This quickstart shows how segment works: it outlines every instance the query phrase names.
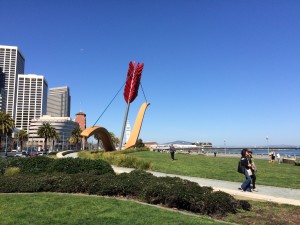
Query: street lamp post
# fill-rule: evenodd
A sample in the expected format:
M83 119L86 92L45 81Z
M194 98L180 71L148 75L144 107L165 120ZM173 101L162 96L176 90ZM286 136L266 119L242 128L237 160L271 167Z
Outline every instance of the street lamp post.
M64 150L64 131L63 133L63 137L62 150Z
M226 154L226 140L224 138L224 144L225 156Z
M269 137L267 135L266 139L267 143L268 154L269 156Z
M5 148L5 156L7 156L7 141L8 137L6 133L6 137Z

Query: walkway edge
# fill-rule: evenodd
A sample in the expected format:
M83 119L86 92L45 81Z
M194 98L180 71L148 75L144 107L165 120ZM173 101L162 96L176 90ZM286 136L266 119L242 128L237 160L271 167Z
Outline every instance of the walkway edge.
M161 177L167 176L172 177L177 177L195 182L199 184L201 186L211 186L214 190L215 191L222 191L227 193L238 199L245 199L262 201L273 202L280 204L288 204L298 206L300 206L300 200L287 198L277 197L270 195L266 195L254 192L241 192L241 191L237 189L235 190L222 187L222 184L230 184L236 187L238 187L238 183L236 182L222 181L210 179L191 177L172 174L167 174L159 172L147 171L148 172L156 176ZM112 166L112 167L117 174L122 173L129 173L134 170L136 169L132 168L127 168ZM291 190L287 188L269 187L268 188L278 189L286 191Z

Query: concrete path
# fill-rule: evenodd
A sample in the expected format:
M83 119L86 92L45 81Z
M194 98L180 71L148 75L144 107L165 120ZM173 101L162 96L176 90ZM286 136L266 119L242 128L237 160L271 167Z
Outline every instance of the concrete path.
M167 174L159 172L147 171L147 172L151 173L156 176L163 176L178 177L198 183L201 186L211 186L214 190L218 190L223 191L232 195L240 199L250 199L257 200L274 202L282 204L288 204L300 206L300 189L295 189L274 187L261 185L257 185L258 192L243 192L237 189L242 183L217 180L201 178L184 176L172 174ZM125 168L112 166L116 173L124 173L124 172L128 173L135 169L129 168Z
M250 199L257 200L274 202L282 204L288 204L300 206L300 189L296 189L273 187L271 186L257 185L258 192L243 192L237 189L239 188L242 182L233 182L218 180L202 178L184 176L172 174L168 174L159 172L147 171L158 177L163 176L178 177L198 183L201 186L211 186L214 190L218 190L223 191L236 197L240 199ZM135 169L131 168L127 168L112 166L112 167L116 173L128 173ZM76 158L78 153L71 153L62 157L71 157Z

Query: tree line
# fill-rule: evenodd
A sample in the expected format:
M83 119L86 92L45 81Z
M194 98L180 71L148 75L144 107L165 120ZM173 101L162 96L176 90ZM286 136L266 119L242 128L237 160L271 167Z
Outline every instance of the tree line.
M44 144L43 149L47 150L47 146L48 140L52 140L52 146L54 146L55 141L61 139L56 130L55 127L51 126L51 124L47 122L44 122L38 129L37 133L40 138L44 138ZM0 146L2 146L1 142L3 137L7 138L11 136L14 130L15 126L15 122L11 115L4 112L0 111ZM81 134L82 131L79 126L77 127L76 125L72 131L69 139L69 143L77 145L76 146L76 150L79 143L81 143L82 139ZM20 142L21 151L23 148L23 143L27 141L28 139L28 135L26 131L22 129L18 132L15 133L15 139ZM119 139L113 134L115 133L110 132L111 137L112 141L115 145L119 144ZM94 135L94 138L98 141L97 145L101 147L102 145L101 139L99 135Z

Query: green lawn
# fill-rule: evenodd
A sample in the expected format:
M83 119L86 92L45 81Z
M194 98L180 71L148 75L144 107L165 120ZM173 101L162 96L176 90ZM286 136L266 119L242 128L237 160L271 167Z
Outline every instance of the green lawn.
M178 154L175 155L175 161L170 161L170 154L146 151L131 153L128 155L139 157L151 161L154 166L155 171L163 172L173 174L207 178L223 180L240 182L244 179L244 175L237 173L237 167L239 158L215 157L200 155ZM254 159L258 169L257 174L257 184L281 187L300 189L300 166L296 166L293 164L279 164L275 163L271 164L267 160L259 159Z
M212 224L210 225L225 224L222 222L215 221L207 217L185 215L178 212L172 212L166 209L157 208L130 201L125 201L95 196L71 195L65 194L38 193L34 194L0 194L0 225L40 225L49 224L53 225L57 224L72 225L94 225L98 224L105 225L112 225L122 224L127 225L141 224L158 225L170 224L174 225L181 224Z

